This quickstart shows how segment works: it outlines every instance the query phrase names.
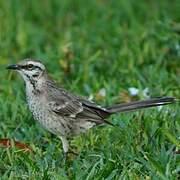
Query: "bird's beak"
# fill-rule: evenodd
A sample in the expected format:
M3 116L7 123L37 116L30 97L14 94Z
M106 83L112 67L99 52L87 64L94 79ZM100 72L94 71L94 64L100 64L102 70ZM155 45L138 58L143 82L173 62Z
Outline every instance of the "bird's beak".
M15 64L11 65L10 65L6 67L6 69L15 70L19 70L20 68L20 66Z

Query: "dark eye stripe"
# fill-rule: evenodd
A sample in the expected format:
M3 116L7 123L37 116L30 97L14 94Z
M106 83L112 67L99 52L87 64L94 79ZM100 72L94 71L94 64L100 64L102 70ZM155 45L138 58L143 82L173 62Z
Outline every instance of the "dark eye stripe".
M22 69L29 70L29 66L27 65L22 65L20 66ZM40 70L43 70L38 66L34 66L34 65L30 68L32 69L36 69L36 68Z
M43 70L38 66L34 66L34 68L36 68L40 70Z
M24 65L19 66L22 68L20 69L23 69L27 70L28 68L28 66Z

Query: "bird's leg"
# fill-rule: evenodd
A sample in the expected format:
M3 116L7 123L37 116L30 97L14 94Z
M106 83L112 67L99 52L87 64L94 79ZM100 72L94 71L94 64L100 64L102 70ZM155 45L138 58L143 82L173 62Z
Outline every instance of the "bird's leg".
M60 136L60 138L62 142L63 149L64 153L64 158L66 162L68 150L69 148L69 144L67 138L64 136Z

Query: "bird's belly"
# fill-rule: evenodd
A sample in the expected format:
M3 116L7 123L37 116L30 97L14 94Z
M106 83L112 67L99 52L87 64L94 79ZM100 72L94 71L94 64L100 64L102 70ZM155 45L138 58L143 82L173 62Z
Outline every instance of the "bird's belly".
M47 130L54 134L59 135L57 136L71 135L75 134L77 135L89 129L95 125L95 123L91 122L90 122L87 120L76 119L69 117L65 117L58 115L50 110L47 106L44 100L42 101L40 98L32 99L32 97L30 101L28 101L29 108L33 115L34 119L35 119Z

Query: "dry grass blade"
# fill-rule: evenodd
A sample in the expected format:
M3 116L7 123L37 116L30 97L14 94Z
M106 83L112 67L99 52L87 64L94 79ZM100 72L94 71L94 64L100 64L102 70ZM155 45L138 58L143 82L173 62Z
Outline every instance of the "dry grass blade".
M11 139L5 138L4 139L0 139L0 146L7 148L10 148L14 146L20 149L21 149L26 152L32 152L32 149L27 145L18 141L15 141Z

